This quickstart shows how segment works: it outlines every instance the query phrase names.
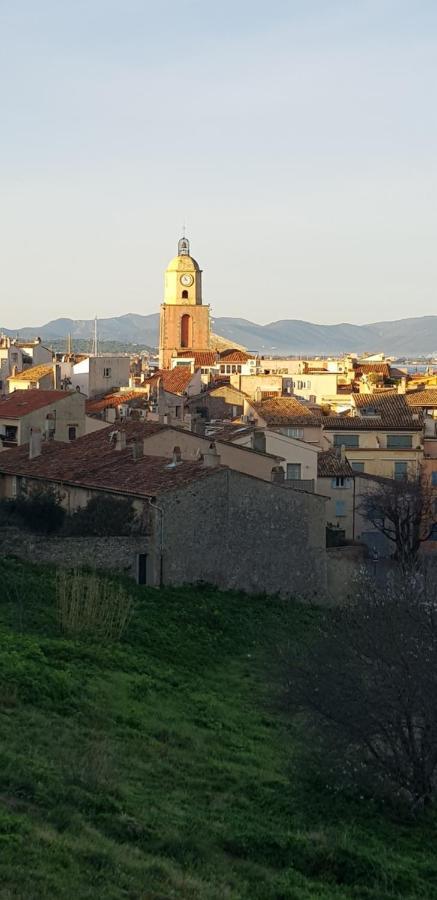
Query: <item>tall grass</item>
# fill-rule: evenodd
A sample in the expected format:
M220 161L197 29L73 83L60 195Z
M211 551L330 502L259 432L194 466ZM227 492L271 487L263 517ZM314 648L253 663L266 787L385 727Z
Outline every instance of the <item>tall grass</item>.
M132 597L118 584L98 576L97 574L73 570L60 569L57 574L56 589L56 601L58 622L62 632L71 635L81 635L88 634L102 639L116 640L121 637L128 623L132 610Z

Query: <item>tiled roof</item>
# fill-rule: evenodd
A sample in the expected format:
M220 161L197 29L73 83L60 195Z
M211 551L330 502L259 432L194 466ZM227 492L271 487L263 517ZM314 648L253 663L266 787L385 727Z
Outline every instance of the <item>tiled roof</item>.
M176 366L171 370L159 370L144 383L155 385L160 381L165 391L177 394L183 394L187 389L191 381L194 376L189 365Z
M19 389L14 391L4 399L0 401L0 418L20 418L28 414L44 407L65 399L77 392L67 391L43 390L36 389L20 390Z
M128 403L135 399L141 400L148 396L148 392L144 391L130 391L128 392L118 392L109 394L99 399L88 400L86 404L86 410L87 414L91 414L99 412L107 408L115 408L125 403Z
M221 352L220 355L220 361L224 363L232 363L230 362L244 363L248 361L251 357L243 351L236 349L229 349Z
M53 373L53 366L50 362L46 364L41 364L27 368L20 372L9 376L9 379L27 381L37 381L46 376Z
M323 429L326 431L394 431L416 431L421 432L423 427L421 420L414 421L412 417L405 416L391 417L378 415L372 416L347 416L339 415L337 416L328 416L322 418Z
M425 409L426 408L437 407L437 389L428 389L414 392L410 392L405 395L406 401L409 406Z
M289 424L290 419L298 416L299 418L310 417L314 417L314 413L294 397L282 397L270 398L260 402L252 402L251 405L260 417L265 421L267 425L285 425Z
M213 350L207 350L205 351L180 351L177 353L177 357L194 359L194 363L196 367L209 367L218 365L219 361L219 355L217 351Z
M390 367L388 363L382 362L377 362L373 363L358 363L355 368L355 372L357 376L364 375L373 374L377 374L381 376L386 378L390 377Z
M217 472L217 468L209 468L196 461L185 461L174 467L169 467L169 459L161 457L145 456L137 460L133 459L132 444L137 439L141 440L146 436L160 430L162 425L136 422L124 425L119 429L127 432L127 447L119 452L110 440L110 435L114 430L113 425L66 444L52 441L43 442L41 456L29 460L28 445L0 453L0 473L39 478L56 483L62 483L144 497L152 497Z
M342 460L340 455L334 450L329 450L319 453L317 458L318 474L318 478L327 477L354 477L354 473L348 460L344 459Z
M421 430L421 422L413 419L413 414L409 406L406 401L406 395L395 392L387 391L386 392L367 394L357 394L353 396L353 403L360 414L359 417L360 422L367 419L367 416L363 416L363 412L367 409L374 410L381 419L383 427L393 426L398 427L407 428L411 426L413 430ZM370 415L369 420L374 422L376 417ZM356 417L352 417L352 421L356 421Z

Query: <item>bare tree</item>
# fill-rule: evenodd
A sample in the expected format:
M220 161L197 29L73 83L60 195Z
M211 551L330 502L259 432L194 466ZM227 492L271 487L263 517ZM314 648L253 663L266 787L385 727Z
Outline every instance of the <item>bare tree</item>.
M406 478L400 480L384 478L372 482L372 489L361 497L358 507L359 512L379 531L393 543L394 555L403 572L411 571L417 566L419 550L422 542L428 539L432 523L433 495L430 483L421 478Z
M307 648L301 647L298 654L288 661L287 694L289 708L305 715L305 739L311 747L320 746L324 760L335 758L341 777L351 777L354 784L367 785L374 795L382 791L402 795L414 809L428 804L433 800L437 787L437 602L426 597L421 574L415 574L392 583L383 590L367 580L358 587L356 605L326 612L318 621L315 638Z

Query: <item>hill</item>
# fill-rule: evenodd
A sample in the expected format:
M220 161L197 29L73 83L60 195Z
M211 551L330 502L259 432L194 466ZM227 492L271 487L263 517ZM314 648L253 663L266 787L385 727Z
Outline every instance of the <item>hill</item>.
M0 658L0 897L24 900L87 898L162 900L390 900L437 897L436 824L430 814L423 823L401 824L357 796L344 798L309 777L295 753L297 732L280 712L280 679L275 662L281 647L289 650L310 633L316 611L278 600L220 593L208 588L156 591L125 583L135 606L126 634L117 642L60 635L55 606L55 570L1 560L0 634L2 646Z
M216 334L230 342L267 354L332 354L346 352L383 351L388 355L398 356L403 355L437 354L437 316L422 317L380 322L361 326L347 323L332 325L315 324L301 320L288 319L270 323L263 326L244 319L228 317L214 317L213 329ZM128 314L117 317L99 319L98 327L100 340L143 346L157 347L159 330L159 314L147 315ZM19 329L18 333L24 339L38 335L45 341L51 341L72 335L73 340L78 339L88 341L91 347L94 324L93 320L75 320L61 317L44 325ZM13 329L3 329L4 333L15 336L17 331Z

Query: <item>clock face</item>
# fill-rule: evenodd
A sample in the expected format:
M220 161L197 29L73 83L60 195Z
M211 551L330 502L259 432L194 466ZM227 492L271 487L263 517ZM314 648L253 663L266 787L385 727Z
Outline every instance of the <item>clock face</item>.
M189 274L183 274L180 279L181 283L185 286L191 286L193 283L193 276Z

